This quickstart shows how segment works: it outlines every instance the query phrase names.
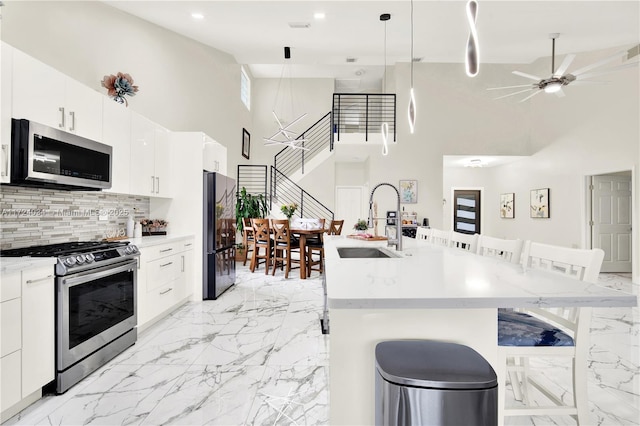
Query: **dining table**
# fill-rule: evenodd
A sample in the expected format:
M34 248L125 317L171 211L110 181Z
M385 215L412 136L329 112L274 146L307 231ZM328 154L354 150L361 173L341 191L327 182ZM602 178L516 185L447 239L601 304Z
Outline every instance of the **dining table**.
M306 249L306 241L309 236L318 236L322 235L325 231L325 229L321 227L310 228L310 229L295 227L297 228L290 228L290 233L298 237L300 250L300 279L307 279L307 262L304 261Z

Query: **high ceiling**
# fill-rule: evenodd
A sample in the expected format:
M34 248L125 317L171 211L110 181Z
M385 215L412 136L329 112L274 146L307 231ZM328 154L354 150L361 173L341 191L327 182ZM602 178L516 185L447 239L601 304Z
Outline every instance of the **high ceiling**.
M280 77L284 64L283 46L291 46L292 57L289 61L291 77L331 77L339 79L380 79L384 62L385 24L378 19L381 13L391 13L391 19L387 23L387 64L410 61L410 0L376 1L315 1L309 0L287 1L105 1L109 5L233 55L238 63L248 64L254 77ZM530 63L540 57L549 57L551 52L550 33L561 33L556 45L556 54L575 53L625 46L629 48L640 41L640 1L491 1L479 0L477 22L481 61L485 63ZM462 63L468 33L464 1L450 0L444 1L414 0L414 58L422 58L422 62ZM198 20L192 18L192 13L201 13L205 18ZM313 19L316 12L324 12L324 19ZM303 24L309 28L291 28L291 24ZM355 62L347 64L347 58L356 58Z

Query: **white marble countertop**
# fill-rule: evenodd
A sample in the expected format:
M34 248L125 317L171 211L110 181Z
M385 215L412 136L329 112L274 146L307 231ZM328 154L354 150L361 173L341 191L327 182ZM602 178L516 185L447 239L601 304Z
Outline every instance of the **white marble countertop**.
M521 266L459 250L435 246L409 238L403 238L404 250L400 252L389 249L400 257L394 258L340 258L336 249L340 247L386 247L386 241L373 242L349 239L344 236L326 236L324 240L328 304L330 309L402 309L411 308L422 309L538 307L567 306L591 306L595 307L638 306L637 296L543 271L525 270Z
M194 238L194 235L157 235L153 236L147 236L139 238L133 238L126 240L140 248L148 247L192 238Z
M8 273L15 272L30 268L51 265L55 265L58 259L54 258L23 257L22 257L2 257L0 260L0 273Z

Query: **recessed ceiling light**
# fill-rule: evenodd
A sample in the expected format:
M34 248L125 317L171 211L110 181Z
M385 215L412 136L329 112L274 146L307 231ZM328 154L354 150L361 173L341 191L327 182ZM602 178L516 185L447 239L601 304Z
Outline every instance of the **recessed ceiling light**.
M193 19L200 20L204 19L204 15L201 13L199 13L195 12L197 13L192 13L191 15Z
M314 18L314 19L319 20L325 19L326 16L324 12L317 12L313 14Z

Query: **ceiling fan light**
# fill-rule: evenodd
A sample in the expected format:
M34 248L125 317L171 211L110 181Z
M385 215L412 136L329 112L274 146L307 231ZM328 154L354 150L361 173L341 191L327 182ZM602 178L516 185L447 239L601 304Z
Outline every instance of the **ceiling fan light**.
M544 87L544 91L547 93L555 93L560 91L562 87L562 83L558 82L551 82Z

